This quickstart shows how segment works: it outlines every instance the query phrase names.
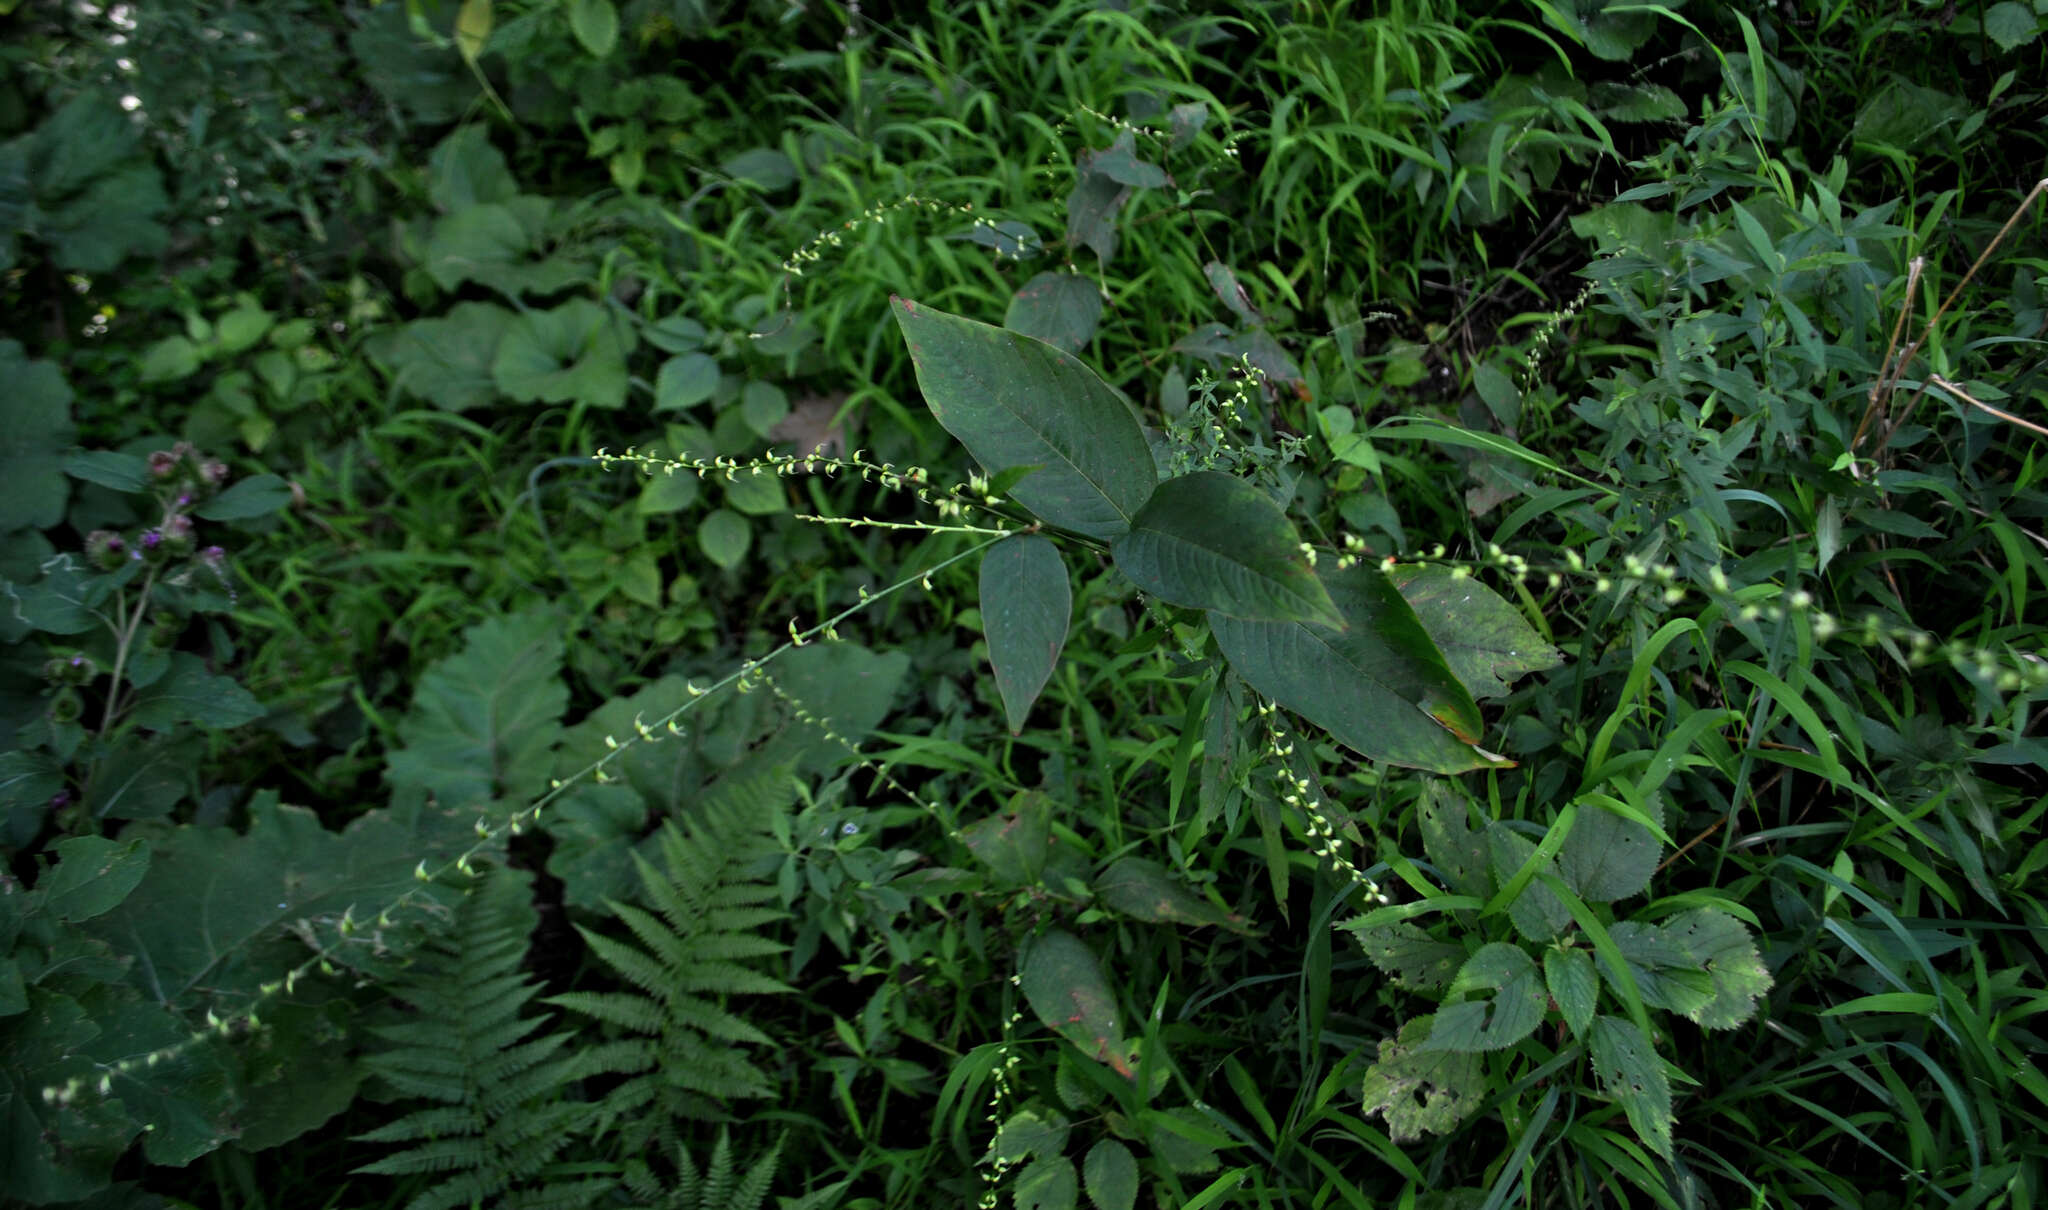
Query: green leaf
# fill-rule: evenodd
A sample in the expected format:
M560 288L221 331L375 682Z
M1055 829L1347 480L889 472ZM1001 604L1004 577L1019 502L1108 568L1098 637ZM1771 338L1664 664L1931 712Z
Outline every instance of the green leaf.
M1366 1071L1363 1082L1363 1112L1368 1116L1378 1113L1385 1122L1389 1137L1396 1143L1414 1141L1426 1133L1447 1134L1477 1110L1488 1089L1480 1059L1475 1055L1423 1048L1434 1029L1433 1017L1423 1016L1404 1023L1397 1036L1381 1039L1376 1062Z
M1411 923L1399 922L1390 925L1368 928L1350 928L1372 964L1402 988L1420 992L1440 991L1449 985L1467 956L1464 946L1434 939L1421 928Z
M132 255L155 255L168 245L168 230L157 220L169 205L162 179L143 141L141 128L115 103L112 89L85 88L28 135L28 185L33 195L20 222L9 224L0 237L0 268L12 261L13 238L18 229L43 239L56 266L91 274L111 271Z
M959 839L984 863L1006 889L1038 885L1045 867L1051 838L1052 802L1043 792L1032 790L1016 793L1006 810L960 829Z
M1982 26L1985 34L2004 51L2009 52L2032 42L2040 35L2041 23L2029 5L2010 0L2002 0L1983 11Z
M123 493L141 491L149 481L148 462L140 456L101 450L97 451L77 451L66 457L63 464L65 473L72 477Z
M1669 1081L1653 1048L1633 1022L1610 1016L1599 1016L1592 1024L1588 1043L1601 1091L1620 1105L1639 1138L1666 1161L1671 1160L1673 1119Z
M1422 1049L1473 1052L1503 1049L1524 1038L1540 1024L1548 1002L1534 961L1518 946L1497 941L1484 946L1462 965L1435 1017L1433 1028ZM1476 990L1491 993L1479 1000L1456 1000L1458 996Z
M1035 939L1025 953L1020 974L1023 993L1040 1021L1090 1056L1126 1078L1133 1078L1135 1060L1118 1024L1115 998L1092 952L1077 937L1056 928Z
M1346 623L1302 551L1300 536L1271 498L1251 484L1219 471L1199 471L1160 483L1127 532L1112 540L1111 551L1117 565L1139 588L1173 604L1216 611L1233 618L1256 622L1311 623L1339 631Z
M619 30L619 16L611 0L568 0L567 11L572 31L577 39L592 56L602 59L608 57L617 45Z
M1425 782L1417 806L1417 820L1426 856L1437 867L1452 892L1481 899L1490 899L1495 888L1490 866L1490 847L1483 832L1471 828L1471 800L1457 783L1435 779Z
M1510 920L1521 934L1531 942L1544 943L1553 939L1573 923L1570 911L1554 892L1533 877L1508 906ZM1537 847L1531 840L1497 821L1487 828L1485 835L1493 874L1498 884L1505 887ZM1548 866L1537 869L1539 874Z
M262 703L233 679L208 672L203 658L186 652L174 652L169 672L137 695L128 719L136 725L162 732L181 722L193 722L211 728L232 728L255 721L267 713Z
M121 843L94 835L70 837L54 844L58 862L37 882L35 890L42 895L44 908L59 919L71 922L88 920L108 912L124 901L149 871L151 852L140 839Z
M641 515L669 513L682 510L695 503L701 491L701 482L697 475L691 473L655 474L646 479L636 503L636 512Z
M789 506L784 479L774 474L739 474L721 484L725 506L748 516L762 516L778 514L787 511Z
M41 810L65 784L63 767L47 754L32 750L16 750L0 754L0 816L17 809Z
M935 417L992 475L1020 467L1036 467L1009 494L1046 522L1096 539L1111 539L1127 531L1157 482L1150 448L1126 401L1089 369L1061 350L1024 336L899 299L891 301L915 364L919 384Z
M980 568L980 608L991 662L1011 734L1021 733L1030 709L1048 681L1066 639L1071 616L1072 594L1066 568L1052 542L1040 535L1023 534L1010 537L986 550Z
M1251 932L1241 915L1223 910L1187 891L1158 863L1136 856L1119 859L1097 876L1093 889L1106 906L1125 915L1148 922L1221 927L1241 933Z
M154 819L170 813L193 789L195 774L205 761L205 740L195 734L131 735L106 748L94 763L82 797L86 810L95 819Z
M514 316L509 309L490 303L468 301L458 303L443 316L406 323L386 341L371 343L375 354L395 375L396 387L438 408L458 412L490 404L499 394L491 369Z
M1342 631L1299 623L1252 622L1212 613L1211 627L1231 667L1259 692L1322 726L1336 739L1370 759L1445 773L1506 764L1453 732L1477 737L1481 722L1476 704L1448 668L1401 595L1377 569L1359 566L1323 577L1323 584L1348 626Z
M139 380L149 384L179 381L196 373L204 365L204 351L196 344L184 335L172 335L154 342L144 352L137 367Z
M454 129L437 144L428 159L427 188L431 203L442 212L458 211L474 205L507 202L519 192L504 155L491 142L489 124L473 122Z
M1038 274L1019 289L1011 300L1003 326L1073 354L1081 352L1092 339L1100 322L1103 306L1099 288L1090 279L1074 273L1049 271Z
M573 299L550 311L530 310L516 317L510 324L491 367L498 389L515 400L554 403L577 401L598 408L618 408L625 402L628 380L625 357L630 348L630 336L596 303L586 299Z
M1387 573L1439 649L1450 668L1476 699L1503 696L1517 677L1561 664L1563 655L1543 639L1512 604L1470 576L1458 577L1451 569L1433 565L1400 565Z
M390 754L387 775L395 786L420 788L432 793L443 807L472 810L503 797L524 800L544 791L569 692L559 679L564 653L561 621L543 610L535 609L488 620L465 630L462 651L435 662L420 679L410 708L397 729L403 746Z
M708 513L699 523L697 535L700 548L713 563L728 571L736 567L744 557L751 543L751 528L744 517L730 510L721 508Z
M1623 960L1643 1002L1652 1007L1669 1009L1691 1016L1702 1011L1715 999L1712 981L1700 962L1660 926L1622 920L1610 928L1610 937ZM1604 957L1597 959L1604 978L1618 989L1619 979Z
M1191 1107L1176 1107L1168 1110L1147 1110L1140 1116L1140 1124L1154 1159L1165 1164L1175 1172L1186 1174L1212 1172L1220 1165L1215 1150L1232 1144L1231 1138L1219 1133Z
M1113 1139L1100 1139L1088 1152L1083 1165L1083 1177L1088 1198L1096 1210L1134 1210L1139 1184L1139 1173L1135 1158L1124 1144Z
M1062 1114L1028 1106L1012 1114L999 1128L990 1148L990 1156L1015 1162L1034 1156L1057 1156L1063 1152L1070 1132L1070 1125Z
M769 438L775 429L790 412L786 394L774 383L756 380L748 382L742 392L741 415L746 424L758 437Z
M692 351L668 358L657 374L655 412L686 409L711 398L719 383L720 369L716 360L707 353Z
M71 418L72 392L55 362L26 359L21 344L12 340L0 340L0 382L7 384L7 422L0 426L0 533L22 528L50 529L63 520L70 489L63 470L64 452L74 441L75 431Z
M1773 981L1746 927L1736 918L1714 909L1695 909L1670 918L1661 925L1664 936L1687 953L1710 980L1712 998L1698 1007L1685 1010L1687 1016L1706 1029L1732 1029L1753 1017L1757 999L1770 989Z
M276 474L263 473L240 480L216 496L198 506L194 511L200 518L216 521L244 520L271 514L287 507L292 501L291 486Z
M1061 1155L1040 1155L1022 1168L1014 1178L1013 1195L1015 1210L1074 1210L1078 1193L1077 1178L1072 1162Z
M1661 852L1661 844L1646 826L1590 803L1580 810L1557 858L1558 873L1578 896L1591 902L1609 902L1635 895L1647 888Z
M1583 1035L1592 1019L1598 992L1598 980L1592 960L1582 949L1549 949L1544 954L1544 969L1549 995L1556 1003L1567 1025L1575 1035Z

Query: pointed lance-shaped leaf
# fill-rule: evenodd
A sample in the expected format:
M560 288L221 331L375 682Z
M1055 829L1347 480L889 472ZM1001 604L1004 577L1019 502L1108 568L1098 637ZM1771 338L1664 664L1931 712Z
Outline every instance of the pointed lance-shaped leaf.
M1117 1020L1116 999L1093 954L1079 938L1060 930L1053 930L1034 940L1024 956L1020 973L1021 989L1040 1021L1075 1044L1079 1049L1128 1079L1135 1075L1134 1061Z
M989 655L1012 735L1021 731L1031 706L1049 679L1065 639L1071 616L1072 595L1066 569L1053 543L1040 535L1022 534L1001 541L984 553L980 573L980 606Z
M1116 564L1138 587L1172 604L1207 609L1248 621L1314 623L1337 631L1346 623L1304 555L1299 534L1271 498L1251 484L1219 471L1199 471L1160 483L1127 532L1111 544Z
M1158 482L1150 449L1126 400L1091 370L1067 353L1029 337L897 298L891 302L915 364L919 385L934 416L991 475L1022 467L1036 467L1010 490L1012 496L1046 523L1104 541L1126 532Z
M1231 667L1259 692L1315 722L1341 742L1372 760L1446 773L1511 764L1474 746L1483 724L1476 704L1452 673L1398 591L1374 568L1359 566L1323 577L1323 584L1348 625L1343 631L1297 622L1249 622L1212 612L1211 627Z

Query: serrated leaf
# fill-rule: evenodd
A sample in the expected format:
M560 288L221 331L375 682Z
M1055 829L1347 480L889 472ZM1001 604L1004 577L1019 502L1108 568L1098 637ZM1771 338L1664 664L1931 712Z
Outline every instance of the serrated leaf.
M1547 1002L1537 967L1524 950L1510 943L1494 942L1484 946L1462 965L1435 1017L1433 1027L1422 1049L1473 1052L1503 1049L1524 1038L1540 1024ZM1454 999L1473 990L1491 993L1478 1000Z
M1022 1168L1015 1177L1012 1194L1015 1210L1075 1210L1078 1193L1077 1177L1071 1161L1060 1155L1041 1155Z
M2043 23L2027 5L2014 0L2002 0L1983 11L1982 26L1984 33L2003 51L2009 52L2033 42L2039 35Z
M1004 326L1075 355L1090 343L1100 322L1103 306L1099 288L1088 278L1069 272L1051 271L1038 274L1016 291L1005 314Z
M1457 782L1434 779L1424 782L1417 806L1417 821L1426 855L1442 874L1452 892L1482 899L1490 898L1495 888L1491 873L1489 847L1483 832L1471 828L1470 800Z
M1338 740L1368 758L1447 774L1507 763L1480 751L1453 731L1476 737L1481 724L1478 708L1444 662L1399 592L1376 569L1359 566L1323 577L1323 584L1347 625L1343 631L1298 623L1252 622L1212 613L1211 627L1233 669L1254 689L1325 728Z
M1557 857L1558 872L1570 888L1584 900L1608 903L1640 893L1647 887L1656 868L1662 845L1647 827L1595 804L1583 805Z
M1218 1148L1231 1145L1231 1140L1218 1132L1191 1107L1177 1107L1162 1111L1149 1111L1142 1116L1140 1123L1154 1158L1178 1173L1189 1174L1214 1171L1219 1165L1216 1154Z
M1057 1156L1064 1150L1070 1130L1069 1122L1059 1112L1028 1106L1012 1114L999 1128L990 1149L990 1156L1015 1162L1034 1156Z
M1019 791L1012 799L1008 809L960 829L959 838L975 856L987 864L1001 884L1011 888L1037 885L1046 864L1052 819L1052 801L1040 791Z
M1219 471L1199 471L1160 483L1145 506L1132 519L1129 531L1112 540L1111 551L1117 567L1142 590L1175 605L1211 610L1244 621L1315 624L1340 632L1347 623L1302 552L1299 534L1267 494L1251 484Z
M1460 682L1477 698L1497 697L1507 693L1512 682L1525 674L1559 665L1564 657L1541 637L1514 606L1489 588L1468 577L1458 578L1450 569L1433 565L1399 565L1388 573Z
M1377 1060L1366 1072L1362 1087L1364 1115L1380 1114L1391 1139L1398 1143L1416 1140L1426 1133L1447 1134L1478 1109L1487 1089L1479 1056L1443 1050L1427 1051L1421 1048L1433 1030L1433 1018L1425 1016L1406 1021L1397 1035L1380 1041Z
M1644 1004L1691 1015L1704 1009L1713 999L1712 979L1701 968L1701 963L1660 926L1622 920L1610 928L1610 936L1621 956ZM1610 985L1618 986L1618 979L1605 958L1595 955L1601 971Z
M1113 1139L1100 1139L1090 1150L1084 1160L1083 1175L1087 1197L1096 1210L1134 1210L1138 1191L1139 1173L1135 1158L1125 1144Z
M1372 964L1399 986L1412 991L1439 991L1449 986L1468 954L1463 946L1435 939L1418 926L1403 921L1392 925L1351 930Z
M899 298L891 302L914 361L920 387L936 419L993 475L1019 467L1037 467L1009 493L1045 522L1105 541L1124 533L1152 493L1157 478L1149 446L1125 400L1083 364L1051 345Z
M1711 999L1695 1008L1683 1010L1692 1020L1707 1029L1732 1029L1753 1017L1757 1001L1774 983L1746 927L1734 917L1714 909L1695 909L1671 918L1661 926L1665 937L1684 951L1700 966L1710 981Z
M1185 890L1160 864L1141 857L1125 857L1115 862L1096 878L1093 890L1106 906L1125 915L1148 922L1220 927L1242 933L1252 932L1239 914L1225 911Z
M989 654L1011 734L1021 733L1031 707L1049 679L1065 641L1071 617L1072 595L1067 570L1052 542L1040 535L1015 535L994 545L983 556L980 572L980 606Z
M1652 1046L1633 1022L1609 1016L1596 1017L1589 1033L1589 1048L1601 1091L1620 1105L1640 1139L1668 1162L1672 1156L1672 1129L1674 1121L1668 1079Z
M1567 1025L1575 1035L1583 1035L1592 1019L1598 992L1598 980L1592 960L1584 951L1551 949L1544 954L1544 968L1547 987Z
M1115 998L1093 954L1082 941L1067 932L1055 929L1034 940L1024 957L1020 974L1023 993L1041 1022L1076 1045L1083 1052L1128 1079L1134 1076L1134 1060L1118 1022Z
M537 609L485 621L466 630L462 651L437 661L420 679L409 710L397 729L403 746L389 756L388 778L397 786L415 786L433 793L443 806L474 809L499 798L529 798L544 790L569 693L559 678L564 652L561 621Z
M1552 890L1533 877L1508 906L1510 920L1521 934L1532 942L1543 943L1551 940L1572 924L1570 911ZM1497 884L1504 885L1512 878L1536 847L1535 843L1497 821L1485 833L1492 870Z
M128 719L136 725L162 731L184 721L215 728L238 727L262 717L266 711L261 702L231 678L210 673L201 657L185 652L173 652L169 672L137 695Z

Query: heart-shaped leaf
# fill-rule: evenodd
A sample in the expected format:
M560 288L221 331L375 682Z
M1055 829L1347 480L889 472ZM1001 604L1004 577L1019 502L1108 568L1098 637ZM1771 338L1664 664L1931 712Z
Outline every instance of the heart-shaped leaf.
M1278 506L1258 487L1219 471L1199 471L1160 483L1127 532L1111 543L1117 567L1142 589L1172 604L1208 609L1246 621L1312 623L1339 631L1347 624L1305 557L1299 535Z
M1125 399L1079 361L1047 343L898 298L891 301L914 362L919 384L935 417L992 475L1024 466L1037 468L1014 486L1009 494L1047 523L1098 539L1111 539L1125 532L1152 492L1157 480L1150 449Z

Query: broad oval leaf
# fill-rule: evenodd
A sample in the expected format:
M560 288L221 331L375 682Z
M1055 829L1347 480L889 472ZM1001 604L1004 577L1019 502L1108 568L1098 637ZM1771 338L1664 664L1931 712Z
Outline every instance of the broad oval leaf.
M1053 544L1042 536L1025 534L1001 541L984 553L980 573L980 608L994 674L1012 735L1021 732L1030 708L1048 681L1063 646L1071 617L1072 595L1066 568Z
M1575 893L1591 902L1610 902L1638 894L1650 884L1662 846L1651 831L1640 823L1596 806L1582 807L1557 857L1558 871Z
M1211 626L1231 667L1260 693L1322 726L1336 739L1370 759L1449 774L1511 763L1474 747L1482 723L1475 703L1453 675L1399 593L1377 569L1361 566L1325 577L1324 585L1349 626L1343 632L1301 623L1251 622L1211 613Z
M1525 951L1512 943L1494 942L1482 947L1458 970L1423 1049L1465 1052L1489 1051L1509 1047L1536 1029L1547 1007L1547 998L1537 966ZM1471 990L1491 993L1480 999L1457 1001L1452 998Z
M1429 565L1400 565L1387 573L1443 655L1450 668L1476 699L1505 695L1512 681L1525 674L1561 664L1562 654L1543 639L1515 607L1491 589L1468 576L1458 577L1451 569Z
M960 829L958 837L977 857L987 864L1000 885L1009 888L1037 885L1047 862L1051 832L1052 802L1042 791L1029 790L1016 793L1007 809Z
M1034 468L1009 493L1046 523L1105 541L1126 532L1158 482L1151 454L1139 425L1123 398L1086 366L1060 350L1035 339L894 297L891 302L914 362L920 386L935 417L991 475L1026 467Z
M1757 999L1771 988L1773 980L1747 929L1736 917L1711 909L1694 909L1667 920L1661 927L1665 935L1686 951L1711 981L1712 999L1686 1014L1706 1029L1733 1029L1748 1020L1755 1012Z
M1339 631L1347 624L1304 556L1298 533L1270 497L1251 484L1219 471L1199 471L1160 483L1127 532L1112 543L1114 562L1139 588L1173 604L1210 610L1246 621L1313 623Z
M1041 1022L1123 1077L1133 1078L1135 1062L1118 1024L1115 998L1092 952L1076 936L1055 929L1034 940L1024 957L1019 978L1024 995Z
M1083 1173L1087 1195L1096 1210L1131 1210L1135 1207L1139 1184L1139 1172L1136 1161L1129 1149L1120 1141L1105 1138L1096 1142L1084 1160Z
M1592 1019L1598 992L1598 980L1592 960L1583 949L1547 949L1544 955L1545 978L1550 997L1555 1001L1568 1027L1576 1034L1583 1035Z
M1425 1133L1447 1134L1478 1109L1488 1090L1481 1061L1476 1055L1425 1049L1425 1041L1434 1033L1434 1017L1422 1016L1403 1023L1397 1036L1381 1039L1376 1062L1366 1071L1362 1085L1363 1113L1382 1115L1390 1138L1397 1143L1413 1141Z

